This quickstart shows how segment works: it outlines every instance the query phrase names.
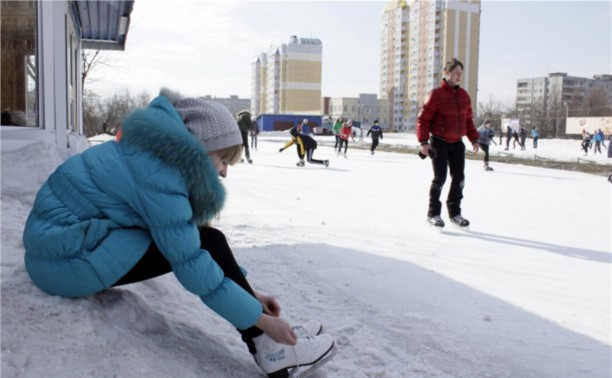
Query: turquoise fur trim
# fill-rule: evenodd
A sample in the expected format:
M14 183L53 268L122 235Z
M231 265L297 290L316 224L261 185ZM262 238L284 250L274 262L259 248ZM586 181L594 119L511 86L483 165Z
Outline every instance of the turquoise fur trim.
M126 143L153 154L167 163L179 169L187 184L190 202L193 213L193 221L197 224L204 224L214 217L222 208L225 200L225 190L219 179L218 174L211 159L205 151L203 146L187 129L179 115L169 101L164 96L157 96L146 108L133 112L124 122L121 127L122 135L119 143Z

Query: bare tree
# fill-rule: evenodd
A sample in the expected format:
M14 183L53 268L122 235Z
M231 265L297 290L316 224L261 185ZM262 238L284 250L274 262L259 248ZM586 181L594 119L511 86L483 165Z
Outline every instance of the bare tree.
M90 91L84 91L82 103L83 109L83 126L84 134L89 137L99 134L102 130L102 124L101 103L98 95Z
M608 100L606 95L606 91L600 87L593 87L588 90L582 103L577 104L577 108L583 113L577 116L597 117L604 116L612 116L612 106Z
M106 99L102 106L103 121L103 125L106 125L104 131L112 133L115 133L120 126L124 118L132 111L138 108L144 107L148 104L150 97L148 93L142 92L136 95L132 95L128 88L122 92L113 94L113 95Z
M503 112L502 110L503 104L495 100L493 95L489 95L489 98L487 102L480 102L478 105L478 123L482 123L486 120L490 120L493 130L501 130L501 120Z
M150 102L150 95L144 91L134 95L127 88L121 92L117 92L110 96L102 100L94 93L87 91L83 98L83 114L84 132L86 136L90 137L102 133L115 134L117 130L127 115L136 109L144 107Z
M110 63L110 57L101 50L93 50L81 49L81 88L85 89L85 81L88 77L91 81L91 72L101 67L108 67L119 68L115 65Z

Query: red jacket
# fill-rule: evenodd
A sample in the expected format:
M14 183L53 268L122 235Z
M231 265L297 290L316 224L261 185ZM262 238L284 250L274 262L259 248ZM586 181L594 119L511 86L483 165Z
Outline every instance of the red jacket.
M459 142L463 136L467 135L468 139L473 143L477 142L479 138L479 134L476 129L474 124L470 98L467 92L458 86L454 88L442 79L441 86L431 91L422 108L417 119L416 133L419 142L423 143L429 140L430 134L449 143Z
M349 125L345 123L341 129L340 132L340 136L343 140L347 140L348 142L349 137L352 136L352 126L347 126Z

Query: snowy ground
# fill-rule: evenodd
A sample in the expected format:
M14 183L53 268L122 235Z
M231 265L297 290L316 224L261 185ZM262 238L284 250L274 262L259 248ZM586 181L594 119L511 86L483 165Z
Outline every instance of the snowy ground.
M229 192L227 205L215 225L224 231L255 287L280 298L284 317L296 324L317 318L336 339L337 354L315 377L611 377L612 187L602 176L517 165L495 164L495 172L483 172L481 162L467 160L463 213L473 223L469 232L450 227L440 234L424 222L431 164L413 155L349 149L348 159L337 158L330 147L320 146L314 157L332 159L330 167L294 167L297 160L294 148L279 154L281 135L260 137L260 150L252 153L254 164L232 166L224 182ZM21 232L37 189L59 159L44 143L2 153L1 369L2 377L165 376L251 377L260 374L235 331L180 286L172 275L106 292L90 298L74 300L48 296L33 286L24 270ZM579 141L568 147L549 140L559 158L575 153L580 158ZM383 141L410 144L415 140L390 135ZM545 139L539 151L547 149Z

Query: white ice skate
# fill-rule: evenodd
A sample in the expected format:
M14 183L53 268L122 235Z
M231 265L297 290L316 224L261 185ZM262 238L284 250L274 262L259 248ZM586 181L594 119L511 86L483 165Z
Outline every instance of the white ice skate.
M265 333L253 339L257 353L253 356L257 364L269 377L288 377L305 368L318 367L323 363L327 362L331 356L334 345L334 341L331 335L323 334L311 336L298 337L297 345L293 346L277 343Z
M309 336L315 336L321 333L323 328L321 323L315 320L311 320L304 324L292 327L298 338Z

